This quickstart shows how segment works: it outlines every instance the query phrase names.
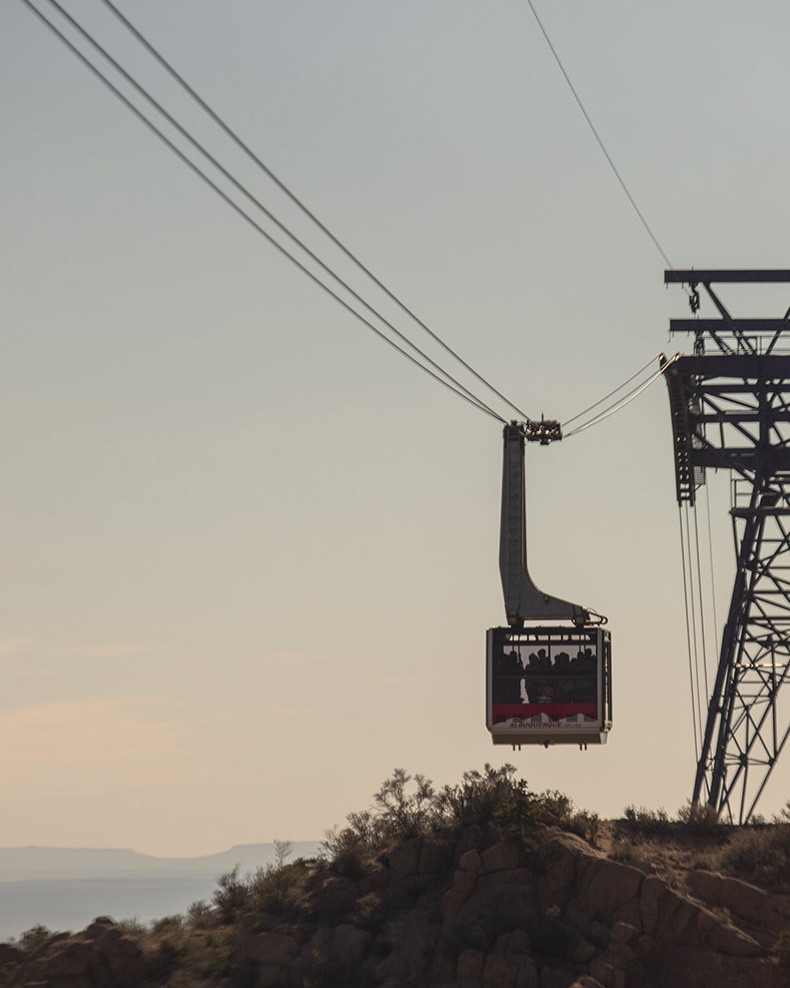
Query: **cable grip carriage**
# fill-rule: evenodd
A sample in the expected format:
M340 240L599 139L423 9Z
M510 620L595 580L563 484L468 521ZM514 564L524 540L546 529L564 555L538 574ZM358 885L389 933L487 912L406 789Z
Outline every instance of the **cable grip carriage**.
M533 584L527 568L525 492L525 439L545 444L561 438L559 423L551 421L520 423L514 421L504 426L504 444L500 541L500 569L508 627L494 627L487 631L486 696L487 726L494 744L509 744L518 749L525 744L577 744L585 750L588 744L605 744L612 725L610 632L603 627L607 620L592 610L544 593Z

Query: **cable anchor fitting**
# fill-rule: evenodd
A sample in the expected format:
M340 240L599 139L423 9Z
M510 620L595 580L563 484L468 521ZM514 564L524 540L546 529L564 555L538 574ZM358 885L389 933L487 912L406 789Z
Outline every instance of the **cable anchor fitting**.
M700 308L700 297L696 282L692 282L689 286L690 291L689 294L689 304L692 314L696 314Z
M556 420L546 420L542 414L539 422L535 420L528 420L523 425L523 434L525 439L529 442L538 442L542 445L548 445L554 441L558 441L562 439L562 432L560 422Z

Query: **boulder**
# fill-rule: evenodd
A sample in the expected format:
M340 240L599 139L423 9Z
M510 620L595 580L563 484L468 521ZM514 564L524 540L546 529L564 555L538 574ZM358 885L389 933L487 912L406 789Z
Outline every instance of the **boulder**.
M366 930L358 928L350 924L342 924L335 927L320 927L313 936L307 948L307 955L314 965L331 969L349 971L361 965L371 940L371 936Z
M24 952L18 948L3 942L0 946L0 966L2 966L20 963L25 957Z
M452 888L447 891L442 898L442 913L446 922L451 922L456 919L463 905L469 897L476 885L476 875L472 872L460 870L455 872Z
M598 948L583 936L579 936L573 944L571 951L571 959L574 964L587 964L598 952Z
M540 988L567 988L572 982L574 975L572 970L568 968L544 967L540 973Z
M541 909L549 909L554 907L565 908L570 896L570 891L576 880L577 861L581 858L587 857L592 853L590 848L580 839L572 835L560 834L547 841L543 849L543 854L546 864L546 869L538 884L539 901Z
M283 984L284 977L284 973L282 969L276 965L262 964L258 970L255 982L255 988L276 988L276 986Z
M35 984L45 985L49 988L135 988L143 982L146 974L142 950L135 938L127 935L107 917L102 917L77 935L59 934L51 936L30 955L22 957L10 984L27 988Z
M263 965L278 967L287 967L297 955L299 950L297 941L293 937L274 932L262 932L253 936L247 943L242 954L245 960Z
M143 954L138 942L133 937L126 935L115 937L105 934L98 944L99 952L111 975L116 988L134 988L145 979L145 966Z
M496 954L489 954L484 967L482 984L484 988L538 988L541 984L533 959L523 955L512 954L508 955Z
M75 940L67 942L47 958L46 973L48 979L81 976L87 974L95 959L95 952L92 944Z
M767 959L741 958L721 954L713 950L668 944L662 952L659 964L654 968L656 988L737 988L785 988L788 982L787 974Z
M331 922L348 913L352 910L360 895L360 889L357 883L344 876L329 875L323 881L320 887L315 894L321 916Z
M591 913L601 915L610 921L620 918L623 908L632 903L636 904L645 875L636 868L617 862L596 858L587 860L580 876L580 890Z
M504 842L495 845L484 851L481 857L482 874L518 869L520 858L519 847L514 842Z
M468 949L461 952L458 959L456 973L458 988L480 988L487 955L480 951Z
M507 955L513 954L524 955L529 955L531 952L531 945L529 936L524 930L518 929L511 932L505 933L499 936L496 941L493 948L493 953Z
M371 938L368 932L348 924L342 924L334 928L331 943L331 957L339 966L349 969L354 969L361 964L369 946Z
M725 877L719 874L699 870L690 872L687 878L689 886L694 896L711 906L728 909L733 915L751 922L758 922L770 896L766 892L738 879Z
M458 867L461 871L477 873L480 869L482 864L480 855L476 848L464 853L459 860Z

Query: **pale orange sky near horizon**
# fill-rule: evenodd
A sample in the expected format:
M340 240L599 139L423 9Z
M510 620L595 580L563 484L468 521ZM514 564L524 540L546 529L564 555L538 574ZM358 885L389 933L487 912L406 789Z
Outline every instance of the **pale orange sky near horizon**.
M121 846L156 855L202 855L247 842L317 839L369 800L396 765L448 784L469 769L511 761L535 789L556 788L602 816L620 816L628 803L676 811L691 794L694 763L669 413L660 381L623 412L567 442L528 452L529 567L539 586L609 615L614 654L615 720L609 744L598 751L493 749L483 724L485 630L504 621L498 566L501 430L385 347L281 258L162 147L23 7L11 1L0 14L0 121L4 138L0 399L3 407L0 600L0 845ZM523 1L410 3L172 0L118 4L289 186L436 332L531 415L567 419L620 383L652 356L686 346L668 337L668 319L686 313L684 294L663 288L663 264L604 160ZM788 252L784 205L790 8L776 0L746 7L729 0L715 5L601 0L537 5L548 31L629 186L676 267L786 267ZM350 269L199 115L119 28L98 0L73 0L70 10L335 266ZM720 614L733 576L725 476L711 478ZM790 764L781 763L762 804L769 815L786 803Z

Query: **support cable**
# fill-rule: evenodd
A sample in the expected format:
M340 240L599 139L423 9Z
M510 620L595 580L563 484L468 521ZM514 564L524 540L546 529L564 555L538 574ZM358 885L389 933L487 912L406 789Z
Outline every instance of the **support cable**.
M660 358L660 354L653 357L638 370L627 379L607 394L597 401L583 410L562 423L563 430L571 423L575 421L610 398L642 373L656 360Z
M21 1L42 21L75 56L185 164L228 205L285 257L364 325L427 374L471 405L505 424L507 420L499 415L460 384L455 387L424 364L375 326L321 280L268 233L207 175L122 93L30 0ZM389 327L432 364L438 367L434 362L394 328ZM361 299L363 304L387 325L387 321ZM454 381L452 377L439 367L439 371ZM48 0L52 5L58 6L54 0ZM333 275L342 285L342 280ZM349 289L352 295L358 296ZM311 256L307 248L303 248Z
M622 189L645 230L656 248L660 253L668 268L673 269L673 265L644 216L616 166L567 72L537 12L532 0L526 0L564 78L592 133Z
M689 585L689 595L691 607L691 625L693 658L695 674L697 716L700 732L700 741L702 737L702 725L703 721L699 669L698 633L697 624L697 605L695 599L695 591L691 537L691 527L689 519L689 505L685 504L686 522L685 527Z
M622 398L585 423L565 434L563 438L568 438L589 428L603 421L624 407L636 398L665 373L670 364L678 357L674 357L666 363L647 380L630 391Z
M253 219L190 159L109 80L30 0L21 0L135 115L223 200L229 205L271 244L314 282L378 336L436 380L474 406L502 423L506 423L506 419L498 414L420 349L348 285L294 235L240 183L149 94L55 0L48 0L118 72L214 166L316 263L344 288L373 315L439 372L432 371L366 319L282 246Z
M695 536L695 548L698 591L701 632L703 670L704 674L705 694L706 698L710 696L708 677L707 641L705 622L705 607L704 603L700 545L697 506L695 502L693 509Z
M715 582L715 574L713 554L713 543L711 519L710 502L709 485L705 484L707 520L708 547L712 604L714 627L714 635L718 637L718 630L719 626L717 614L717 604Z
M110 0L100 0L160 65L222 130L247 157L275 184L302 213L310 219L327 238L393 302L438 344L480 382L523 418L530 418L447 344L396 295L347 247L323 223L286 185L211 107Z
M679 529L683 580L687 645L691 699L692 722L695 752L695 761L699 762L699 743L693 670L691 636L691 627L689 613L689 598L684 541L682 508L679 503L678 508Z

